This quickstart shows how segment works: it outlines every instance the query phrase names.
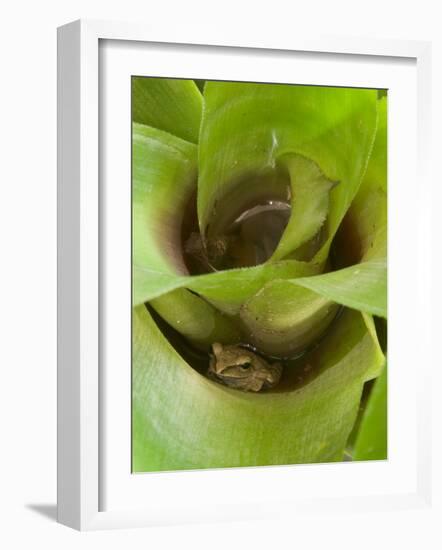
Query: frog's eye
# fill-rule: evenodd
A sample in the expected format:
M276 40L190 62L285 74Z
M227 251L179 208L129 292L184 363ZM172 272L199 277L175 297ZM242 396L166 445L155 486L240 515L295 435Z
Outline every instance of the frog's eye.
M240 368L242 371L246 371L249 370L252 365L250 362L249 362L242 364Z

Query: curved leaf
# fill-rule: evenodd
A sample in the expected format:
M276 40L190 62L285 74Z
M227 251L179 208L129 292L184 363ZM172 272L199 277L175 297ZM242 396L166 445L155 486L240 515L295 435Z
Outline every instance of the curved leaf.
M353 454L353 459L358 461L365 460L383 460L387 459L387 368L385 367L380 376L374 384L367 404L364 413L355 443Z
M169 272L152 269L134 264L133 273L134 280L133 291L133 304L138 305L176 289L185 287L197 292L211 301L216 302L220 309L231 314L236 314L243 303L254 295L268 282L277 279L291 279L315 274L319 272L319 265L312 263L299 262L294 260L290 260L271 264L266 264L248 268L241 268L200 275L190 276L173 275Z
M132 121L159 129L193 143L197 144L202 110L202 96L195 82L191 80L158 78L152 77L132 77Z
M132 190L133 264L142 268L152 269L169 273L186 273L181 250L181 227L184 210L196 186L197 170L196 160L197 154L196 146L159 130L134 123L132 141Z
M387 314L387 266L385 260L371 260L340 270L312 277L295 279L294 284L310 289L317 294L342 305L386 318Z
M247 339L263 352L275 356L288 356L301 351L322 335L337 314L339 304L361 311L387 318L387 291L386 264L385 260L372 260L344 269L324 274L285 280L276 280L268 282L262 289L242 306L240 313Z
M133 248L133 274L134 306L141 300L149 299L141 293L146 279L145 274L150 274L153 268L163 282L182 278L187 272L181 251L181 227L184 211L196 186L196 146L159 130L138 124L133 124L132 202ZM178 290L173 294L174 308L170 309L170 297L158 297L153 306L174 326L179 325L176 315L179 311L182 319L185 315L184 333L193 341L209 348L213 341L207 341L210 336L224 343L237 340L237 331L225 317L212 306L200 298L191 294L186 290ZM151 292L155 287L155 277L150 278L147 285ZM192 307L184 314L191 303Z
M313 238L320 230L327 218L329 207L329 193L334 183L326 178L315 163L298 155L288 155L281 159L288 168L290 176L292 197L292 211L288 225L271 259L274 261L289 255Z
M367 260L386 258L387 252L387 97L378 101L378 127L371 157L359 191L356 196L346 216L343 221L336 238L336 247L340 252L342 262L347 265Z
M314 162L329 181L341 182L330 192L330 205L326 224L327 238L318 258L325 261L331 241L361 182L372 146L376 127L376 90L286 85L267 85L227 82L207 82L205 88L205 107L201 126L199 158L198 210L201 232L205 235L210 220L209 232L213 230L216 213L230 206L221 203L233 188L240 186L247 187L247 195L253 194L251 188L259 175L269 170L276 170L283 156L291 153L300 155Z
M210 304L186 289L179 288L171 292L151 300L150 304L166 322L198 347L208 351L214 342L219 342L223 344L229 344L238 342L240 338L239 330L231 320L222 314Z
M379 370L384 358L374 344L360 313L347 309L318 348L303 358L298 369L287 370L279 392L251 394L230 389L211 381L191 368L170 345L160 332L144 306L133 309L133 471L138 472L200 468L212 468L320 462L339 460L356 417L363 383Z
M260 351L271 356L282 357L292 356L303 351L317 340L325 331L338 312L338 306L331 301L309 290L296 285L296 280L270 282L265 286L254 296L242 306L240 313L247 341L251 343Z

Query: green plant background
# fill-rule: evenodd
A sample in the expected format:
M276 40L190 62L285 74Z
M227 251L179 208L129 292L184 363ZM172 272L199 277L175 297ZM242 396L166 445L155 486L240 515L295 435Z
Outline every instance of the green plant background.
M387 177L387 97L376 90L132 77L133 266L132 465L134 472L338 461L387 458L387 385L384 344L380 346L378 326L387 319ZM189 276L183 261L181 237L183 214L195 192L200 233L209 236L214 213L233 192L240 203L251 192L249 185L241 184L246 173L268 174L282 164L289 173L293 204L289 223L274 254L262 265ZM217 384L196 371L163 334L152 315L158 315L194 347L207 352L214 341L230 344L243 341L246 336L264 352L283 356L296 346L307 346L329 323L330 312L344 306L317 346L286 366L288 383L278 391L246 393ZM310 240L322 229L326 237L313 255L306 254ZM331 257L338 252L343 267L330 271Z

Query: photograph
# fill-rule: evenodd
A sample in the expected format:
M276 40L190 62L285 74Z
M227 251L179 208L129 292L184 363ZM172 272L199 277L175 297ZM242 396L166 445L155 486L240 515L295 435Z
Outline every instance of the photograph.
M377 460L387 460L387 135L388 89L280 83L131 76L131 131L132 301L131 460L133 473Z

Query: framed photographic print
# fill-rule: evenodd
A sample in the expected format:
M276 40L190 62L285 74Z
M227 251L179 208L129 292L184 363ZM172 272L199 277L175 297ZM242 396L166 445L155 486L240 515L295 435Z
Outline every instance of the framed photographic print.
M429 194L424 184L428 112L429 44L412 42L296 38L289 44L242 43L226 37L225 43L201 44L197 36L162 36L138 25L82 21L59 28L58 100L59 112L59 360L58 496L59 522L81 529L253 518L282 516L334 506L343 510L422 506L429 500L428 434L422 420L428 412L426 376L416 379L413 366L422 355L422 341L413 336L424 333L430 291L423 285L430 262L423 243ZM410 245L421 261L407 261Z

